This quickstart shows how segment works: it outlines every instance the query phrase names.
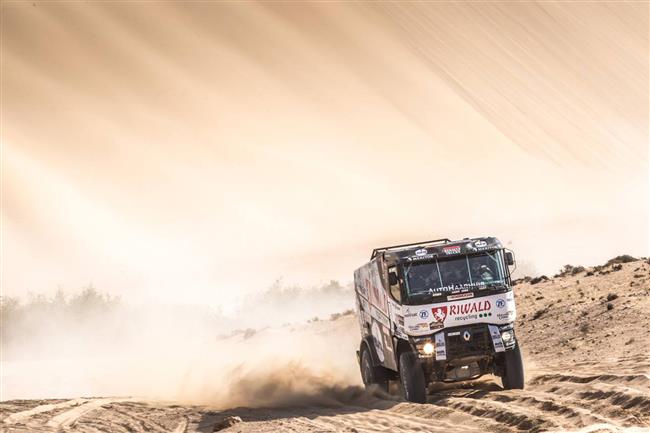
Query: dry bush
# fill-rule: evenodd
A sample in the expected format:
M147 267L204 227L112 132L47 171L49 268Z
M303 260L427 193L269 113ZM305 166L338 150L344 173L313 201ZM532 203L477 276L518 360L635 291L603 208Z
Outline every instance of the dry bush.
M48 298L42 295L30 295L26 301L22 302L16 298L6 297L0 298L1 340L3 349L17 340L32 338L51 332L53 328L64 328L76 331L80 334L93 335L97 337L106 336L106 330L102 328L101 323L106 323L122 306L120 299L98 291L91 285L81 288L81 291L69 297L60 289L53 298Z
M574 276L578 274L586 271L585 267L581 266L575 266L568 264L561 269L559 273L553 277L557 277Z
M615 264L627 263L637 261L638 259L630 255L624 254L626 255L620 255L608 260L604 266L607 266Z

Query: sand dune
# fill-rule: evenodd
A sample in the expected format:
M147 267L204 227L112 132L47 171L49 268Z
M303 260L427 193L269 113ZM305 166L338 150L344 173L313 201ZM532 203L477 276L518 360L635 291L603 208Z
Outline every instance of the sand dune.
M2 430L8 432L40 431L109 432L209 432L222 429L224 420L236 420L223 431L252 432L351 432L482 431L505 432L530 431L635 431L650 431L650 363L648 330L650 307L650 263L639 260L621 264L615 263L541 281L520 282L515 288L520 308L519 335L525 353L528 379L525 390L504 391L489 377L470 383L432 387L427 405L406 403L398 396L367 393L353 380L346 384L321 372L312 371L303 361L289 364L283 369L235 376L229 385L231 409L221 409L225 400L201 405L128 398L90 398L54 400L16 400L1 402ZM331 321L310 323L293 331L311 335L315 342L326 334L333 339L339 334L349 337L349 330L357 325L354 316L346 315ZM267 330L248 337L252 344L269 337ZM353 362L353 353L341 363ZM244 338L241 334L229 338Z

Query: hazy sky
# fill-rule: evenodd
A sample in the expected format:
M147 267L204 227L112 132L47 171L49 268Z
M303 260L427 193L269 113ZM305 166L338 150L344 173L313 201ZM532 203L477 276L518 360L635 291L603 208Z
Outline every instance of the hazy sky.
M351 281L353 270L367 260L372 247L439 237L496 235L514 249L519 261L549 274L565 263L595 264L621 253L648 256L648 3L424 3L268 2L2 2L2 291L9 295L77 288L88 283L128 299L227 304L242 294L269 286L278 277L305 285L332 279Z

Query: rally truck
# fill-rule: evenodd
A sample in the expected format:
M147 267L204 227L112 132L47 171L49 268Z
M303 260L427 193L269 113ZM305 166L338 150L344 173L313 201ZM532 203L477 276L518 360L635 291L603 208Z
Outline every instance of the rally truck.
M354 272L356 306L362 337L357 356L363 381L366 387L378 387L386 391L390 380L399 380L405 398L410 402L425 403L429 384L435 382L456 382L476 379L485 374L500 376L504 389L524 389L524 375L522 358L514 327L516 316L515 300L511 284L510 267L515 265L514 255L492 236L454 241L444 239L373 249L370 261Z

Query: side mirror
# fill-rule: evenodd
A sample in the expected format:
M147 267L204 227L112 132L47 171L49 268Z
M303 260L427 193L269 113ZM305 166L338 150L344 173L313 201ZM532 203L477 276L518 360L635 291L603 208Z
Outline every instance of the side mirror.
M394 286L398 284L398 278L396 274L392 272L389 272L388 275L389 286Z
M508 251L508 252L505 253L505 257L506 263L508 266L513 266L515 263L513 253Z

